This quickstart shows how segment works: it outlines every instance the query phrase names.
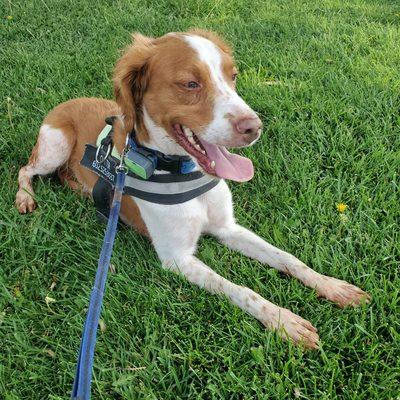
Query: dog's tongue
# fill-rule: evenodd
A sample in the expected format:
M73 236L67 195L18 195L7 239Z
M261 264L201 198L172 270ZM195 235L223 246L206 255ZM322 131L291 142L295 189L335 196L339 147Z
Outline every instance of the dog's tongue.
M247 158L228 152L225 147L211 144L201 140L201 143L206 151L208 158L215 162L215 173L218 177L235 181L242 182L248 181L253 178L254 170L252 162Z

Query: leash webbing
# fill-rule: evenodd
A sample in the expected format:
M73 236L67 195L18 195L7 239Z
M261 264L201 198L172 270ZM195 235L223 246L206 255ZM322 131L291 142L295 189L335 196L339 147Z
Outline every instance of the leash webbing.
M97 331L107 276L117 228L122 197L126 174L121 161L117 174L114 194L106 230L100 255L98 262L98 268L96 273L95 282L91 293L89 305L81 341L71 399L76 400L89 400L90 396L93 362Z

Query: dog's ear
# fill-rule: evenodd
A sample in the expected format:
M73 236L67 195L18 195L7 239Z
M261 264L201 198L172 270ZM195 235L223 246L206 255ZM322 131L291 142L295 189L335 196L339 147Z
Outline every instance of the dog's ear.
M138 33L132 34L133 44L128 47L115 66L113 79L114 85L114 93L116 101L121 109L125 118L124 122L128 131L132 130L136 121L140 116L142 103L142 99L148 83L148 63L154 51L153 39L142 35Z

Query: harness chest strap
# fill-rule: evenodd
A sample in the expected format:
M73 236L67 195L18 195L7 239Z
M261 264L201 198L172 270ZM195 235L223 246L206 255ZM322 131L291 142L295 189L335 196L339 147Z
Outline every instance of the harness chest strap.
M126 177L124 194L154 203L167 205L180 204L195 198L205 193L210 190L218 184L220 180L206 175L199 171L184 173L176 173L156 174L152 175L149 179L145 180L130 172ZM116 176L115 168L119 163L120 156L114 146L108 158L101 163L96 161L96 157L97 147L87 143L81 165L96 173L99 177L98 181L93 189L93 197L97 208L102 209L104 214L108 214L108 210L111 197L111 193L115 184ZM98 146L110 131L111 127L107 125L102 131L96 142ZM172 160L177 162L173 169L178 165L185 165L179 160L179 156L173 156ZM171 159L171 156L165 156L161 153L157 152L166 160ZM185 169L190 164L186 164ZM183 161L187 160L186 156Z

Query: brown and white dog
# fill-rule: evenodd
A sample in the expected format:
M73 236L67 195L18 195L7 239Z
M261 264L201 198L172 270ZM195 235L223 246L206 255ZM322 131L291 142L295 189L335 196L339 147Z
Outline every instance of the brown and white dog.
M185 33L171 33L155 39L135 34L133 43L117 62L114 75L114 87L116 102L102 99L82 98L63 103L50 112L41 126L38 139L28 163L19 172L19 190L16 196L16 206L21 213L33 212L35 205L31 180L36 175L45 175L58 170L61 177L72 189L90 193L97 179L97 175L79 165L86 143L94 144L107 116L120 114L120 128L114 138L117 151L122 151L127 133L135 126L139 143L170 155L191 155L199 170L222 179L215 187L203 195L181 204L171 205L156 204L124 196L121 211L121 219L142 234L150 237L164 268L183 274L188 280L213 293L225 294L230 301L256 318L269 329L277 330L280 335L310 348L317 348L319 341L317 330L311 323L288 310L271 303L249 288L237 285L220 276L195 256L197 242L202 233L214 235L224 244L280 271L295 277L324 297L343 307L369 301L369 295L347 282L319 274L291 255L273 246L235 222L230 190L224 180L247 181L253 177L253 166L249 159L231 153L225 148L251 146L260 136L262 124L255 112L234 91L237 72L229 46L214 33L196 30Z

